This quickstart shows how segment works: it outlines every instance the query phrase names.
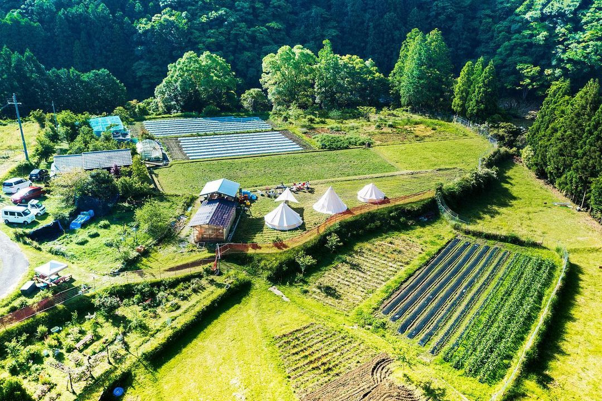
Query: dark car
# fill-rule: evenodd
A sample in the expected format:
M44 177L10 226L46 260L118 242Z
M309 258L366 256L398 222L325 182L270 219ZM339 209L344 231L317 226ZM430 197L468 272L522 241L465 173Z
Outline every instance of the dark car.
M32 199L36 199L41 197L44 193L44 189L40 187L30 186L31 187L24 188L18 191L18 192L11 196L11 201L15 204L23 203L27 202Z
M35 169L30 173L29 178L29 180L33 182L45 182L49 180L50 176L48 170L44 169Z

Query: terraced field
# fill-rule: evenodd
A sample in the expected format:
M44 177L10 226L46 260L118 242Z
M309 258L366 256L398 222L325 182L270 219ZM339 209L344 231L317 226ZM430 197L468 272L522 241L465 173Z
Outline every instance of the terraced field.
M500 247L481 244L470 240L455 238L429 263L417 272L383 305L382 312L399 325L397 331L411 339L418 339L418 345L425 346L430 343L430 352L436 356L445 348L444 359L483 382L494 382L501 378L510 361L519 348L541 308L544 293L548 286L554 270L554 263L548 260L511 252Z
M375 401L379 400L396 401L418 401L418 397L408 388L394 384L390 379L392 371L391 366L394 360L385 354L381 354L370 361L363 364L304 397L302 401L319 401L323 400L334 401Z
M298 396L302 397L316 390L332 380L353 369L362 363L376 355L375 351L348 335L325 327L319 324L311 323L275 338L275 342L283 360L285 368L294 389Z
M344 261L333 266L322 276L313 283L310 289L312 297L328 305L341 310L349 311L366 299L371 293L382 286L393 277L422 251L422 247L416 241L403 237L391 237L386 239L374 241L365 245L344 257Z

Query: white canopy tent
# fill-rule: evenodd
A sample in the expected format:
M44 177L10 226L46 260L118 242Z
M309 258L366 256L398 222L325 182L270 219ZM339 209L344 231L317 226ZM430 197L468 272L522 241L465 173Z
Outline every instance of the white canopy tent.
M300 215L292 209L284 202L275 209L266 215L264 218L267 226L273 229L284 231L291 230L296 228L303 224L303 221Z
M275 202L279 202L288 201L292 202L299 203L294 196L290 190L290 188L287 188L282 194L275 199Z
M385 194L378 188L372 182L364 187L358 192L357 199L362 202L371 202L380 201L385 199Z
M50 277L57 274L68 267L67 264L52 260L49 262L34 269L36 273L43 277Z
M347 206L343 202L338 196L332 187L329 187L325 194L313 205L314 210L321 213L330 214L336 214L341 213L347 210Z

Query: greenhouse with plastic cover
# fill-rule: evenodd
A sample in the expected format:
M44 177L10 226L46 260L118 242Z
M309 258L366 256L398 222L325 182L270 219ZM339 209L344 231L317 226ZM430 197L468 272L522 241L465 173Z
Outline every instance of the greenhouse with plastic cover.
M147 161L159 161L163 160L163 152L161 146L155 141L150 139L146 139L137 143L136 148L137 146L137 151L142 159L142 160Z

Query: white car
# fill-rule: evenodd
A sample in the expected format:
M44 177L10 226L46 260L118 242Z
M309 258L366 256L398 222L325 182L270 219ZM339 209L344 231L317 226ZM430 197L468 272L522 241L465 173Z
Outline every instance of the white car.
M10 206L2 209L1 212L1 217L5 224L13 223L14 224L28 224L35 220L35 216L29 208L20 206Z
M32 185L31 181L21 178L13 178L3 182L2 190L6 194L14 194L23 188L26 188Z

